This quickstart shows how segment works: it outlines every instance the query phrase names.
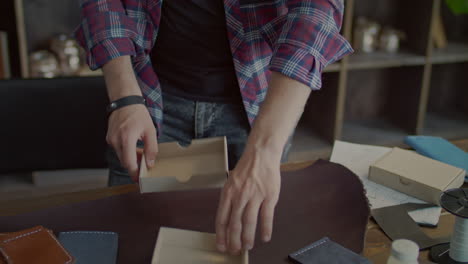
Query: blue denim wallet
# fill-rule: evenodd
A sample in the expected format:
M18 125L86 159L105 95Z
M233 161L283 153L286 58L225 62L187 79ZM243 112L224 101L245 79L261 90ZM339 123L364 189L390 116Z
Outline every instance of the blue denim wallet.
M118 241L118 234L113 232L81 231L76 231L74 232L63 232L59 233L58 240L62 245L75 259L75 264L115 264L117 259Z
M371 264L371 262L365 258L338 244L332 241L328 237L324 237L308 246L301 249L289 255L289 259L299 264L359 264L363 263L367 264Z

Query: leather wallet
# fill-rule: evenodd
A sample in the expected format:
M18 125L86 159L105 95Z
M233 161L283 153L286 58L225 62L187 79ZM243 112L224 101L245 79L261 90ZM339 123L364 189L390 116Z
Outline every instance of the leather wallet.
M4 263L11 264L28 264L32 263L39 264L70 264L74 262L73 258L61 245L51 231L41 226L39 226L20 231L0 235L0 252L3 258Z
M325 237L300 250L289 255L289 258L296 263L301 264L360 264L362 263L367 264L371 264L371 262L365 258L351 251L332 241L327 237Z
M61 232L58 236L59 241L71 255L72 254L75 259L75 264L115 264L117 259L118 239L118 234L113 232L83 231L75 231L73 232Z

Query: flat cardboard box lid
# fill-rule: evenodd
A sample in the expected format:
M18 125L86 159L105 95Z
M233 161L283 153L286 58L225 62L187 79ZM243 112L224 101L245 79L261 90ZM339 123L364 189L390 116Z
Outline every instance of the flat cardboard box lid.
M215 234L163 227L161 227L158 236L151 264L179 264L183 263L200 264L248 264L248 255L247 250L238 256L232 256L218 252L216 248L216 243Z
M210 138L193 140L190 145L186 147L180 146L177 142L163 143L159 144L159 153L157 154L154 167L148 170L146 166L145 157L142 156L139 175L140 189L141 193L191 189L218 188L223 186L226 179L228 170L227 151L226 137L218 137L216 138Z
M461 177L465 174L464 170L426 157L411 151L398 148L393 148L392 151L387 154L377 161L373 166L393 173L424 184L439 190L444 190L460 177ZM405 166L400 166L401 164L405 164Z

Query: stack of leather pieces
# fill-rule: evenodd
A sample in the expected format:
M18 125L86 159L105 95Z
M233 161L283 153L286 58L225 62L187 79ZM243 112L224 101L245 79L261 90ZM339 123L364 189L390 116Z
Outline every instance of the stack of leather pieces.
M152 255L160 226L214 233L215 217L220 194L220 189L204 190L169 192L146 194L133 193L61 207L53 208L27 214L8 217L0 217L0 232L10 232L41 224L55 232L74 230L95 230L117 232L119 236L118 263L151 263ZM279 201L276 210L273 235L271 243L261 243L258 235L254 250L249 252L249 263L288 263L287 255L326 236L343 246L357 253L362 253L366 227L369 216L369 208L362 184L358 177L346 168L340 165L321 160L304 169L282 173L282 187Z

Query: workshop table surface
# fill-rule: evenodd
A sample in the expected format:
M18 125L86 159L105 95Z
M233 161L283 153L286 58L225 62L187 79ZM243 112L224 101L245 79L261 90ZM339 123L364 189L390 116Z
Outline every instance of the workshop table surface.
M44 197L14 200L12 201L0 201L0 216L15 215L39 210L52 207L67 205L80 202L100 199L104 198L139 191L138 187L135 183L131 185L126 185L82 191L70 193L57 194ZM366 240L363 255L370 259L373 263L380 264L385 264L390 253L391 241L383 232L373 219L370 219L367 226ZM443 237L451 234L455 218L447 212L443 211L437 228L422 228L430 237ZM283 164L281 169L285 171L301 169L310 165L315 161ZM456 145L465 151L468 151L468 139L451 141ZM420 253L420 259L427 260L429 251L425 250Z

